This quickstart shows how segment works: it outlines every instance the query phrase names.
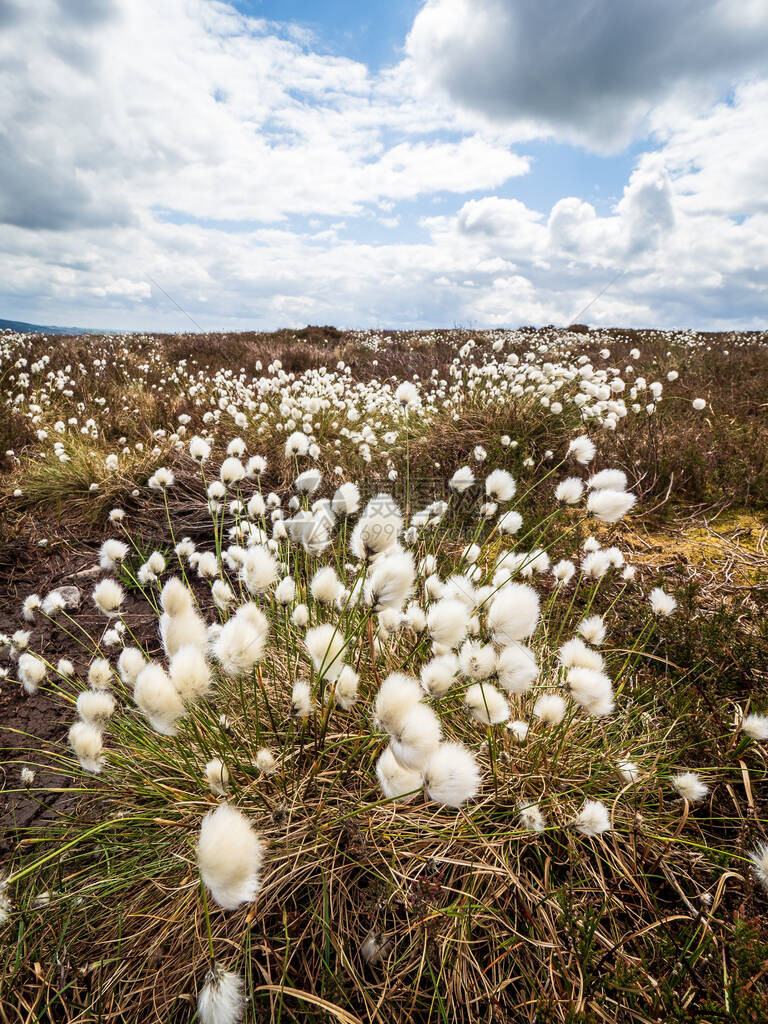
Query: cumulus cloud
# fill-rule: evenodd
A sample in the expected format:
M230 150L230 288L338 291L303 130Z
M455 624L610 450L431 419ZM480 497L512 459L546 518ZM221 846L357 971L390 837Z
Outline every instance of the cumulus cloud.
M413 22L406 48L422 78L445 90L454 100L493 119L512 121L529 118L541 123L543 128L602 149L618 149L627 143L651 108L678 91L708 94L735 75L764 70L768 41L768 10L762 0L652 0L620 3L616 0L428 0Z
M611 287L589 311L591 322L716 327L762 326L768 312L768 201L764 186L768 138L754 127L768 121L768 83L760 78L736 85L728 97L698 110L679 91L648 111L649 140L613 205L565 188L546 204L514 198L517 181L538 172L521 139L587 130L576 115L563 130L526 107L523 119L507 124L508 111L482 117L437 93L425 80L417 60L426 18L448 0L430 3L416 19L405 59L377 74L359 62L316 52L311 39L294 27L247 17L220 0L38 0L0 0L0 303L5 315L42 322L145 329L185 329L189 323L153 280L205 328L265 328L328 321L344 326L510 325L570 321L607 285ZM477 0L477 19L470 26L479 78L493 69L483 48L493 4ZM451 52L466 10L454 2L442 27L445 53ZM756 6L746 0L737 10L723 0L717 9L738 27ZM516 4L521 26L533 24L532 4ZM614 13L595 0L590 8L613 25ZM559 19L565 36L572 31L571 14Z

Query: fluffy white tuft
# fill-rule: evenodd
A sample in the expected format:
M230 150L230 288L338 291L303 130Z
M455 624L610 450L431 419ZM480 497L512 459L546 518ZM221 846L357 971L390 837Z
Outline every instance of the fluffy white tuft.
M671 784L681 797L691 803L698 802L704 799L710 791L706 783L703 782L698 774L694 772L684 772L673 776L671 780Z
M412 799L422 787L423 779L421 772L404 768L396 759L391 748L387 747L380 756L376 764L376 773L384 796L388 799Z
M677 606L677 601L673 596L666 593L660 588L654 588L649 595L649 601L653 613L665 617L670 616L675 610Z
M216 964L206 975L204 984L198 996L198 1009L197 1018L201 1024L235 1024L242 1019L244 1009L243 990L243 981L240 976L232 972L225 971Z
M533 708L533 714L541 720L545 725L556 726L560 724L565 716L566 704L564 698L557 694L543 694L537 700Z
M92 593L93 601L101 612L109 617L116 616L124 599L124 589L115 579L107 578L97 583Z
M169 666L169 674L171 681L184 702L187 703L204 696L211 690L211 673L203 653L197 647L189 645L180 648L170 661Z
M409 708L398 724L397 731L391 734L391 749L398 762L405 768L412 770L420 770L435 751L440 743L442 732L439 718L431 708L418 702Z
M539 596L531 587L524 584L509 584L500 589L491 602L488 611L487 624L495 641L501 645L508 645L516 641L524 640L533 634L539 621Z
M449 652L435 657L423 665L420 674L421 686L430 697L439 697L446 693L454 683L459 670L459 661L455 654Z
M504 696L500 691L490 684L477 683L467 689L464 700L473 718L483 724L488 725L496 724L508 720L510 713L509 704Z
M498 657L496 668L499 684L508 694L523 694L529 690L539 675L539 670L534 652L530 648L518 643L512 643L502 649Z
M578 627L578 632L587 642L596 646L600 646L604 642L606 635L606 629L601 615L593 615L581 621Z
M223 672L231 678L250 673L263 654L270 625L264 614L253 603L247 603L239 608L235 614L222 628L213 645L213 652L220 664Z
M308 630L305 639L306 646L318 676L332 682L338 679L344 665L343 657L346 646L346 639L343 633L335 626L331 624L324 624Z
M277 562L271 552L263 546L256 546L248 550L244 558L240 573L241 578L250 593L256 595L265 593L277 580L279 575Z
M460 743L448 742L440 745L424 767L424 782L430 798L439 803L452 807L457 807L476 796L480 786L480 770L472 753Z
M584 835L593 837L610 830L611 826L609 813L605 805L599 801L587 799L572 822L573 826Z
M184 705L171 680L160 665L150 662L139 673L134 686L134 701L147 718L152 728L164 735L176 735L176 721L184 715Z
M620 520L632 509L636 502L636 496L629 492L610 489L601 489L591 493L587 503L587 511L594 515L601 521L607 523L614 523Z
M519 808L519 813L522 827L526 830L540 833L545 830L547 823L544 815L537 804L521 804Z
M755 740L760 741L768 740L768 716L754 713L743 717L741 724L741 729L746 735Z
M457 647L465 638L469 626L470 610L464 602L454 598L444 598L435 603L430 609L427 615L427 628L433 640L440 648L449 649Z
M216 810L205 815L202 822L197 848L198 864L201 876L216 903L225 910L235 910L241 903L253 901L260 887L260 875L264 854L264 845L245 816L229 804L221 804Z
M70 727L68 735L69 741L84 770L91 773L97 774L103 769L103 747L101 735L101 731L92 724L84 721L78 721Z
M411 709L419 703L422 693L420 686L413 678L402 673L392 673L384 679L377 694L375 704L375 717L379 726L391 735L397 735L401 730L406 717Z

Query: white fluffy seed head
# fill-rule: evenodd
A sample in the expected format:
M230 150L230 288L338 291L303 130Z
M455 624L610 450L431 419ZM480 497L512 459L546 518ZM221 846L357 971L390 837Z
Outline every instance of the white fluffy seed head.
M556 581L561 584L568 585L575 572L575 566L573 562L569 560L560 560L553 566L552 573Z
M134 701L147 718L152 728L159 733L172 736L176 734L176 723L184 713L184 705L169 677L160 665L150 662L139 672L134 688Z
M743 717L740 728L749 737L757 741L763 741L768 740L768 716L761 714L754 713Z
M280 581L275 590L275 598L278 603L284 606L290 604L294 601L296 594L296 583L292 576L287 576Z
M440 742L442 733L439 719L431 707L418 703L411 706L400 722L397 732L391 735L391 750L398 762L405 768L411 770L422 770L426 762L436 750Z
M496 668L499 684L508 694L522 694L528 691L539 676L539 670L534 652L528 647L518 643L512 643L502 649L498 657Z
M214 604L219 610L224 611L228 610L235 601L235 596L229 584L221 578L217 578L213 583L211 587L211 593Z
M523 640L531 636L535 630L539 620L539 598L537 593L528 585L512 583L504 586L491 601L488 612L487 623L495 641L501 645L508 645L514 642Z
M604 717L613 711L614 705L611 680L604 673L587 668L574 667L569 669L567 679L570 690L571 697L590 714L596 717Z
M510 732L516 742L521 744L524 743L527 738L529 730L529 726L526 722L519 720L507 722L506 727Z
M653 613L665 617L669 617L675 610L677 606L677 601L673 596L666 593L660 588L654 588L649 595L649 601Z
M496 469L490 473L485 482L485 490L488 497L496 502L503 503L510 501L516 492L516 484L514 479L510 473L502 469Z
M619 758L616 763L616 767L624 783L633 783L637 781L640 775L639 769L635 763L625 758Z
M344 635L334 624L323 624L307 631L305 643L314 667L319 677L332 682L338 679L344 665L343 659L346 646L346 639Z
M222 483L227 487L237 483L243 480L245 476L245 469L242 463L237 457L231 456L222 463L219 474Z
M559 502L570 505L576 504L580 500L584 489L582 481L576 477L569 477L559 482L555 490L555 499Z
M99 552L99 565L107 571L111 571L127 557L129 550L128 545L124 542L114 537L103 542Z
M17 665L19 678L26 693L32 695L36 693L40 684L46 676L47 669L45 664L38 658L30 652L25 651L19 656Z
M601 655L587 646L581 638L575 637L562 645L558 653L558 657L562 665L568 668L576 667L595 670L599 672L603 670L604 662Z
M568 452L580 463L585 465L592 461L596 453L596 449L594 444L589 437L583 435L572 440L569 445Z
M294 609L291 618L295 625L300 628L305 628L309 621L309 610L306 604L300 602Z
M240 572L241 577L246 587L251 594L263 594L278 580L278 564L271 552L263 546L255 546L246 552Z
M368 574L364 587L364 594L366 602L379 612L388 609L399 611L411 595L415 584L415 567L413 557L409 552L391 549L376 559Z
M424 770L424 784L431 799L446 806L457 807L476 796L480 787L480 770L472 753L460 743L447 742L440 745L426 764Z
M106 578L95 585L92 596L94 603L103 614L109 617L117 615L125 595L122 586L114 579Z
M344 664L336 682L335 700L343 710L348 710L353 706L357 699L358 694L359 676L352 667Z
M475 482L475 477L470 467L466 466L458 468L449 481L449 487L458 493L462 493L472 487Z
M197 848L198 865L203 882L208 888L215 902L225 910L235 910L241 903L253 901L260 887L260 876L264 853L264 845L245 816L232 806L225 803L203 817Z
M375 719L379 726L391 735L397 735L400 731L405 718L410 710L419 703L422 693L418 683L411 677L402 673L391 673L382 683L377 695L375 703Z
M312 710L313 704L309 684L305 681L299 680L294 683L292 688L291 701L291 714L297 718L305 718L309 716Z
M439 697L446 693L454 683L460 667L459 660L455 654L450 652L433 658L422 666L420 674L421 686L430 697Z
M213 652L225 674L231 678L250 673L263 655L269 630L269 623L265 616L255 604L249 602L239 608L235 614L222 628L213 645Z
M754 873L757 879L764 888L768 891L768 843L761 843L756 850L750 853L749 856L752 862Z
M22 615L25 621L29 623L33 623L35 619L35 613L41 606L41 597L37 594L30 594L25 599L22 606Z
M216 758L210 760L206 765L205 774L208 785L212 794L219 797L223 797L227 795L229 780L229 772L225 764L220 759Z
M509 510L500 516L498 522L498 528L501 534L510 536L516 534L521 528L523 521L522 516L516 510Z
M522 829L539 833L544 831L546 827L546 819L537 803L531 804L521 804L519 807L519 812Z
M583 835L593 837L610 830L611 826L609 813L605 805L599 801L587 799L578 813L572 821L572 825Z
M385 551L395 544L403 526L401 513L394 499L389 495L381 493L370 500L353 530L350 540L350 549L355 556L362 559L368 559Z
M103 729L115 710L115 699L110 693L101 691L85 690L78 695L76 707L80 718L84 721L99 729Z
M324 605L333 605L343 588L333 566L326 566L317 570L310 583L310 591L315 600Z
M485 683L477 683L468 688L464 696L465 703L474 719L485 725L492 725L508 720L510 713L509 705L503 694L491 684Z
M206 695L211 689L211 674L204 655L197 647L189 645L180 648L170 661L169 666L169 674L171 681L184 702L188 703Z
M94 689L99 690L105 690L111 687L113 675L112 669L109 663L106 659L95 659L89 667L87 676L89 685Z
M426 614L422 607L413 601L406 607L404 615L404 623L416 633L422 633L426 628Z
M626 475L623 471L616 469L607 469L594 474L589 480L587 485L590 490L603 490L626 491L627 485L627 479Z
M606 635L606 629L601 615L594 615L584 619L579 623L578 632L587 642L596 646L600 646L604 642Z
M201 1024L236 1024L241 1020L244 1009L243 988L243 979L237 974L227 971L215 964L206 975L204 984L198 996L198 1007L197 1018Z
M632 509L636 502L636 496L629 492L610 489L593 490L587 501L587 511L595 516L601 521L607 523L614 523L620 520Z
M102 770L103 764L103 744L100 730L90 723L85 721L78 721L70 727L68 735L69 741L83 769L88 772L96 774Z
M347 516L352 515L359 509L360 503L360 494L359 489L355 483L351 482L346 482L339 487L335 492L332 501L332 508L334 513L339 516Z
M146 665L147 661L143 654L138 648L132 647L127 647L120 654L117 665L119 674L121 679L126 686L133 688L139 674Z
M462 646L459 653L459 661L462 673L471 680L478 682L487 679L495 673L496 669L497 656L493 647L489 644L485 645L476 641L466 641Z
M710 791L708 786L703 782L698 774L694 772L684 772L673 776L671 780L671 784L681 797L691 803L698 802L704 799Z
M441 648L450 649L457 647L464 639L469 628L470 610L465 602L454 598L445 598L436 602L430 609L427 615L427 628L434 642Z
M164 612L170 616L177 616L191 609L193 605L192 595L181 579L172 576L165 584L161 592L160 602Z
M376 773L384 796L388 799L399 799L412 800L422 786L423 780L421 772L405 768L398 762L393 753L391 747L387 747L378 759L376 766Z
M564 698L557 694L551 694L543 694L537 699L533 709L533 714L537 717L545 724L553 727L559 725L562 721L565 715L566 705Z
M256 768L264 774L269 775L275 771L276 764L276 760L273 753L267 748L261 748L257 753L254 762Z

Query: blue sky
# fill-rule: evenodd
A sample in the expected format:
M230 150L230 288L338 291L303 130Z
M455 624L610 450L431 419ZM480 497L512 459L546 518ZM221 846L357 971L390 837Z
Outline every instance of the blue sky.
M293 23L312 34L313 47L324 53L344 56L363 62L374 69L396 64L403 56L405 38L420 6L419 0L394 0L390 2L362 3L351 0L331 0L324 2L309 0L240 0L234 5L244 14L258 18L265 18L278 23Z
M42 0L35 5L6 0L0 6L0 139L6 158L0 166L0 317L127 329L183 330L190 323L160 287L206 329L246 329L333 322L342 326L430 327L460 323L513 327L523 323L565 323L621 271L621 276L588 312L592 323L698 328L763 327L768 309L768 205L763 186L768 140L759 127L768 120L768 8L751 0L649 0L639 6L609 0L412 0L382 4L221 0Z

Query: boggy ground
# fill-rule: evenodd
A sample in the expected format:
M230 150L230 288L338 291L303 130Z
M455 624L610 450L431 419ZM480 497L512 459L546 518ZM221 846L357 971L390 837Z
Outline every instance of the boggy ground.
M621 542L645 578L677 593L683 613L670 623L656 680L662 699L684 711L689 744L709 745L713 721L719 735L731 728L738 709L765 708L768 695L768 518L768 345L757 335L687 335L629 330L560 332L550 328L518 332L507 347L539 352L542 363L567 348L601 365L600 351L610 349L611 364L623 368L635 346L643 353L638 372L663 381L671 397L655 417L639 414L596 436L603 464L623 467L641 501ZM243 369L250 377L278 359L286 372L298 374L344 361L355 380L370 382L443 374L468 337L490 347L497 335L472 332L378 334L319 328L266 334L138 337L126 342L88 338L27 339L24 351L29 362L48 354L51 372L103 357L107 364L94 380L84 373L73 396L54 395L45 419L50 437L40 441L22 403L6 405L1 448L15 453L3 457L0 528L0 632L10 635L23 626L19 613L23 598L67 583L80 587L83 599L75 618L87 629L98 620L89 598L98 548L108 531L108 509L119 504L132 511L143 551L165 536L162 509L133 507L131 493L158 464L173 466L180 486L170 500L192 536L197 526L183 487L195 474L187 456L167 442L179 415L189 415L187 439L202 426L202 410L190 398L186 379L174 390L173 374L181 359L206 375ZM746 890L724 897L696 956L680 951L681 932L658 923L641 968L658 986L648 999L641 997L632 959L625 961L626 979L616 978L609 1011L590 1004L586 1016L596 1020L764 1020L768 1014L763 982L768 943L764 922L768 901L746 876ZM60 714L60 704L41 694L31 702L14 683L1 682L3 823L0 854L9 859L41 823L72 813L82 779L68 774L57 753L71 723ZM494 429L520 439L538 459L573 435L573 424L507 409L465 409L458 424L446 419L414 432L410 454L413 477L449 476ZM87 438L88 451L59 466L50 459L51 424L81 403L80 423L104 397L110 412ZM0 994L4 1019L85 1020L66 1011L67 999L38 1000L52 985L45 970L27 972L23 998ZM754 837L765 836L765 802L762 792L751 785L732 790L733 812ZM268 433L259 441L270 462L263 484L266 489L283 489L289 481L279 460L269 457L283 442ZM103 476L101 465L123 438L144 448L127 456L119 476ZM663 692L667 662L686 669L686 682L679 692ZM47 660L73 654L65 636L48 638ZM18 784L19 770L30 763L39 771L32 794ZM375 454L363 472L385 480L387 462ZM568 1019L545 999L538 1008L538 1020ZM751 769L765 774L763 754L753 748L744 756ZM157 647L155 622L147 615L140 638ZM322 1010L285 1010L294 1019L322 1019ZM628 1015L618 1017L615 1000L626 983ZM705 415L691 410L695 396L707 401ZM678 370L680 385L666 385L665 373ZM121 343L129 354L110 359ZM722 754L712 746L713 765Z

